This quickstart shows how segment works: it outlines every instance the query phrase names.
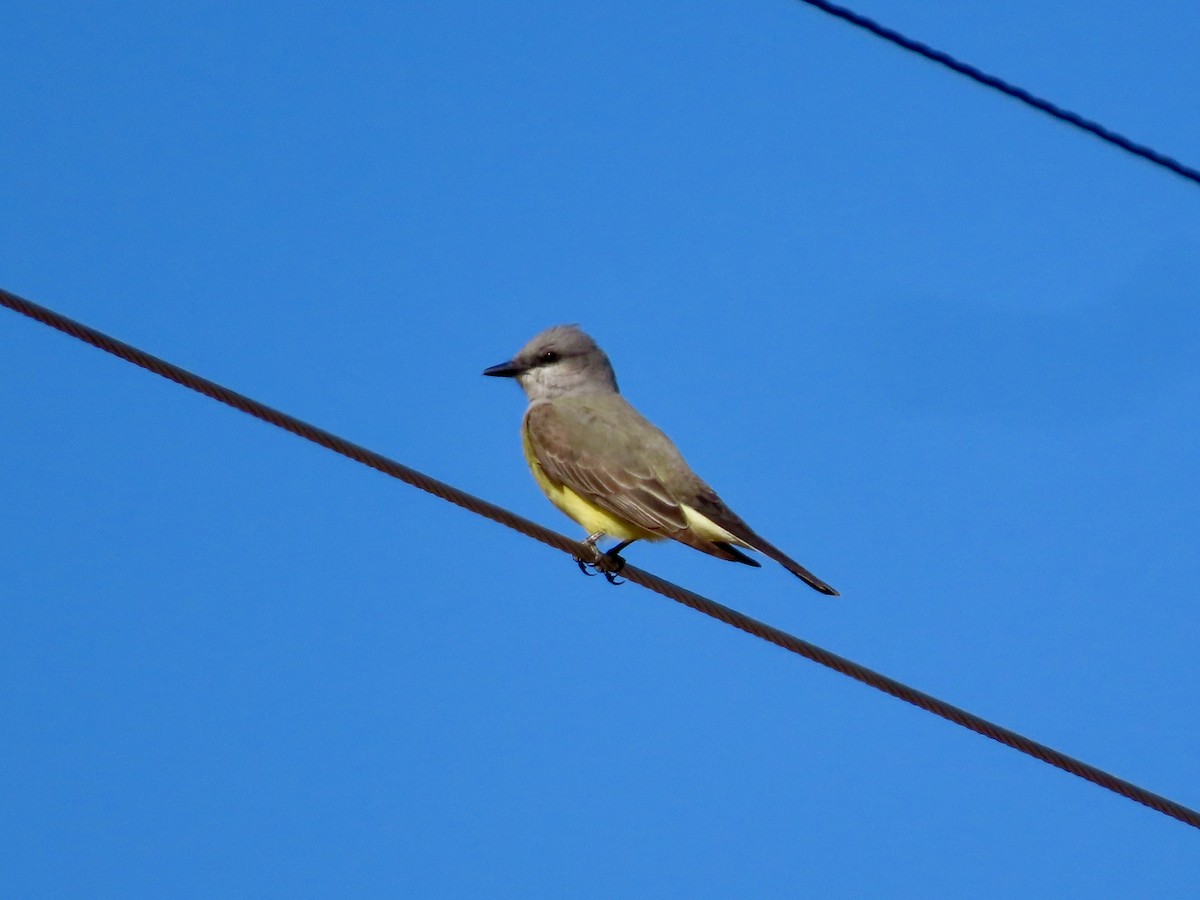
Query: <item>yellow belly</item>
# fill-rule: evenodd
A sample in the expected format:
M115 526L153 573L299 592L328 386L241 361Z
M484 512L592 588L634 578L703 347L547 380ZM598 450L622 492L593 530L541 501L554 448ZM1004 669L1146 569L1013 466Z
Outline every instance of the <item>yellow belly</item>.
M585 529L589 535L600 532L619 541L632 540L662 540L663 536L652 533L601 508L578 494L569 487L555 482L546 474L533 452L527 435L522 428L522 439L524 456L538 485L555 506Z

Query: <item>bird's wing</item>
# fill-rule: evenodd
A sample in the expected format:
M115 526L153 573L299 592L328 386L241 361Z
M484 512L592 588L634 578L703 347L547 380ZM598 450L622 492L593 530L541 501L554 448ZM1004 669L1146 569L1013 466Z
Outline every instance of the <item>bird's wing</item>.
M596 506L653 534L679 539L689 530L686 516L661 475L662 465L655 465L665 446L679 456L666 437L617 395L597 398L564 398L531 406L526 416L525 426L529 444L539 464L552 481L565 486Z
M707 484L694 474L670 440L617 394L597 397L565 397L532 406L526 414L525 429L531 451L547 477L607 512L654 534L680 541L710 555L755 566L759 563L736 549L740 546L762 552L822 593L837 595L836 591L752 530Z

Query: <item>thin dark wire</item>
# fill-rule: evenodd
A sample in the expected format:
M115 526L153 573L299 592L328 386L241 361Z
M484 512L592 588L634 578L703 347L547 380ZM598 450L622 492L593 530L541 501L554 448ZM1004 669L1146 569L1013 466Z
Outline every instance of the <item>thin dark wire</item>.
M1200 185L1200 171L1142 144L1138 144L1130 139L1076 113L1062 108L1025 90L905 35L851 10L823 0L797 0L866 30L894 44L944 66L981 84L999 91L1053 117L1085 131L1119 148L1165 168L1195 183Z
M900 699L1199 829L1200 812L1147 790L824 649L631 565L621 571L625 578L702 613ZM0 289L0 304L148 370L464 508L484 516L575 557L588 558L589 552L583 545L538 524L353 443L169 363L60 314Z

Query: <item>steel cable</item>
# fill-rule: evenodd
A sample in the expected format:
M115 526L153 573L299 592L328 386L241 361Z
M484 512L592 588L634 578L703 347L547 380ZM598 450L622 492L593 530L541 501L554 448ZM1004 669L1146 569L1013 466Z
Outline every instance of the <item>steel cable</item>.
M370 450L186 370L49 309L0 288L0 304L170 380L478 514L578 558L593 558L593 552L583 545L541 525ZM1194 827L1200 828L1200 812L1150 791L827 650L631 565L621 570L622 577L702 613L1056 767Z
M1035 95L1030 92L958 59L851 10L823 0L797 0L803 3L850 23L902 48L948 68L985 86L993 89L1066 123L1083 130L1125 151L1140 157L1200 185L1200 171L1142 144L1137 143L1102 125Z

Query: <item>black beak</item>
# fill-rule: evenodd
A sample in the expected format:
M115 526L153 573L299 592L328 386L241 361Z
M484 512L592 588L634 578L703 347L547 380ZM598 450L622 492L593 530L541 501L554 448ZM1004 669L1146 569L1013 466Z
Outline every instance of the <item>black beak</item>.
M511 360L500 364L492 366L484 370L482 374L486 376L501 377L514 377L520 374L524 369Z

